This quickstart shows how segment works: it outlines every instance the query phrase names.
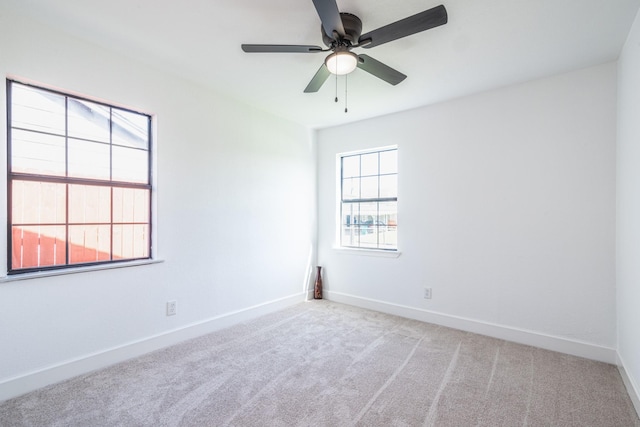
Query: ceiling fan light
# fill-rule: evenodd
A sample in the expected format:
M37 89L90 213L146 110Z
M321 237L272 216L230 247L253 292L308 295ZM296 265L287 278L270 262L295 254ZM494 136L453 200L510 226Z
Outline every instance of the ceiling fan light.
M347 51L338 51L333 53L326 57L325 64L329 71L333 74L339 75L343 75L348 74L352 72L356 69L358 63L358 59L357 55L351 52Z

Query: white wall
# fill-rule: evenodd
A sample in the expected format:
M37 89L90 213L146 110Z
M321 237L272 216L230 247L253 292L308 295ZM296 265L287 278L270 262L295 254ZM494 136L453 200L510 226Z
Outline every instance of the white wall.
M615 227L616 163L616 64L607 64L369 121L318 131L319 264L324 266L326 295L330 298L606 360L616 349ZM226 99L183 80L83 42L11 13L0 6L0 76L14 76L155 114L157 126L157 254L165 263L0 284L0 399L186 337L176 332L188 327L196 334L252 312L302 299L314 253L316 171L313 135L302 127ZM335 160L336 153L397 143L400 151L400 258L367 257L333 250L335 231ZM633 186L640 178L633 162L640 156L637 144L640 128L633 116L640 106L640 85L634 80L640 70L637 21L620 63L618 170L618 306L619 351L632 381L640 384L639 318L633 302L640 299L637 264L640 202ZM6 220L4 174L0 174L0 220ZM178 316L165 317L165 302L178 300ZM6 259L6 236L0 235L0 264ZM6 117L4 85L0 91L0 117ZM432 300L422 300L423 286L433 287ZM5 121L0 119L0 135L6 135ZM5 164L5 149L0 150L0 163Z
M632 395L637 409L640 413L640 326L640 139L640 82L638 78L640 74L640 15L638 15L630 33L619 60L617 172L617 269L618 351L628 379L628 387L635 391Z
M607 64L401 113L318 132L319 179L319 263L324 267L327 296L333 299L608 361L615 361L615 205L616 63ZM399 247L401 254L397 259L356 255L335 251L336 181L336 153L393 144L399 146ZM422 299L424 286L433 287L433 300Z
M211 327L222 324L226 314L238 319L238 312L260 313L260 309L304 300L310 265L314 260L315 200L315 150L310 132L303 127L220 97L184 80L65 35L0 8L0 117L6 117L5 76L13 76L154 114L156 125L157 232L154 250L163 263L130 268L0 283L0 400L52 381L184 338L187 334L175 334L166 340L158 339L168 332L213 319ZM0 174L0 222L6 221L6 174ZM6 236L0 232L0 268L6 270ZM165 302L177 299L178 316L165 317ZM149 339L153 341L128 352L120 347ZM0 120L0 137L5 148L6 120ZM0 150L0 163L5 164L6 148ZM81 363L87 356L95 362ZM110 349L110 356L99 356Z

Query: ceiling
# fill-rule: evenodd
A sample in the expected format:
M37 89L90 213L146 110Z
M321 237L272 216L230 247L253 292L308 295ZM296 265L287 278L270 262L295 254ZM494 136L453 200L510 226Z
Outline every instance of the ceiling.
M143 0L1 0L5 5L72 34L206 86L214 90L311 128L333 126L426 105L494 88L615 60L618 56L640 5L640 0L338 0L339 11L353 13L363 20L363 33L441 4L447 8L449 21L446 25L369 49L356 49L406 74L408 78L397 86L392 86L359 69L348 76L348 113L344 112L345 79L331 77L317 93L305 94L304 89L322 63L327 53L243 53L241 43L322 45L320 20L311 0L195 0L173 1ZM339 102L334 103L337 82Z

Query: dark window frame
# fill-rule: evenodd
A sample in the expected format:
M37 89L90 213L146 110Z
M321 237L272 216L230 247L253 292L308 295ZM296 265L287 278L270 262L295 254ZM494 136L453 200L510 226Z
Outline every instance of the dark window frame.
M386 203L390 202L395 203L395 214L397 217L397 203L398 199L397 194L397 185L395 191L395 197L382 197L380 194L380 177L395 175L397 178L398 174L397 163L395 172L391 173L381 173L380 166L380 153L393 151L398 152L398 146L393 146L372 149L349 153L343 153L339 154L340 181L339 220L339 244L340 248L392 252L398 252L397 240L394 247L381 247L379 238L380 220L380 203ZM345 224L345 216L344 207L348 205L358 205L359 208L362 203L377 203L377 208L374 220L375 224L366 225L365 229L376 234L376 247L365 244L359 239L357 244L347 244L344 240L344 231L345 227L353 227L354 223L349 218ZM347 177L346 179L356 178L360 179L360 188L359 192L361 197L362 178L378 177L378 197L345 198L344 191L344 184L345 180L344 171L344 159L350 157L360 157L360 174L356 177ZM362 175L362 156L370 155L373 154L378 154L378 166L377 173L372 175ZM361 234L361 224L355 227L357 233ZM397 222L392 227L397 232ZM391 228L387 225L381 226L386 229Z
M12 79L6 79L7 117L7 274L12 275L57 270L70 270L82 267L109 264L124 263L132 261L153 259L153 208L153 151L152 116L148 114L80 96ZM13 187L14 181L25 181L60 184L65 185L65 222L52 224L65 227L65 263L61 264L21 268L14 268L13 263ZM113 138L114 129L113 114L114 110L142 116L147 120L146 136L147 150L133 147L128 148L147 152L147 170L146 183L113 180L113 147L125 147L114 143ZM25 130L43 135L64 136L65 149L65 172L64 176L14 172L12 168L12 133L14 129L21 131ZM43 131L14 127L12 120L12 89L14 84L35 89L64 97L65 101L65 126L64 135L50 133ZM109 179L101 179L69 177L69 139L109 145ZM69 136L68 120L69 114L69 99L92 103L109 109L109 142ZM69 222L70 205L69 190L71 185L96 186L109 189L110 195L109 222ZM71 250L70 227L79 225L108 225L110 237L109 260L70 263ZM146 190L148 194L148 217L146 222L114 222L114 202L113 191L118 188ZM114 258L113 241L114 225L147 225L147 236L146 257ZM30 224L19 224L26 227ZM37 223L41 226L47 223Z

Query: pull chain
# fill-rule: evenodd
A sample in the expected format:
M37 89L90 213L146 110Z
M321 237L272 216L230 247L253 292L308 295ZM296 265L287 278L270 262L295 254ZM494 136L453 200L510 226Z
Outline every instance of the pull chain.
M348 77L348 74L345 74L345 113L347 113L348 112L347 103L348 100L347 95Z

